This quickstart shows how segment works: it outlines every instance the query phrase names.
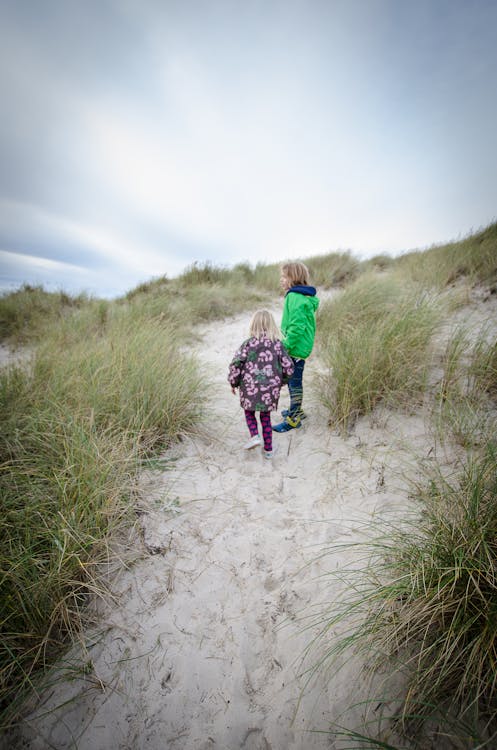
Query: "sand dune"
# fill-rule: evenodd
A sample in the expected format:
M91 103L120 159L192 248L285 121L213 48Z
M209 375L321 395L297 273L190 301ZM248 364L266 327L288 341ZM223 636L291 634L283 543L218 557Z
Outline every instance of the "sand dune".
M307 419L301 429L273 437L277 451L273 461L265 460L259 450L243 451L247 435L243 414L226 381L227 365L236 349L248 332L249 313L203 327L197 351L213 383L210 395L215 406L200 434L179 444L164 456L163 467L143 474L140 486L142 512L133 541L138 558L114 578L115 601L101 608L99 625L86 634L86 654L74 651L72 664L65 660L66 677L44 692L24 722L18 747L93 750L122 749L249 750L309 750L343 746L327 732L334 721L360 728L362 708L346 710L368 695L368 684L361 662L351 656L338 673L308 671L322 657L327 641L318 642L306 655L306 649L320 629L311 620L338 595L338 585L322 575L331 569L354 561L351 551L334 557L320 555L328 545L360 539L365 521L384 512L404 512L409 506L405 475L416 472L419 459L443 458L421 412L402 414L379 409L372 418L361 419L348 438L333 432L313 395L312 380L320 365L317 355L310 357L305 376ZM280 406L285 409L288 399L285 388ZM273 307L278 320L282 304Z

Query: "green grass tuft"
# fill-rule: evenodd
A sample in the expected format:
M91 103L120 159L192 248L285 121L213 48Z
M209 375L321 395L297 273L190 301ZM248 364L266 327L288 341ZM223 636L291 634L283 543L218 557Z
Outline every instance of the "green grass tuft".
M329 574L340 580L343 593L321 617L321 642L326 652L325 660L335 659L352 649L366 658L374 668L387 669L389 676L399 673L405 686L398 698L401 702L397 717L401 717L406 730L420 737L423 724L437 714L454 719L452 727L445 725L445 734L459 731L464 722L474 728L474 737L496 735L497 722L497 444L494 439L480 454L468 453L463 467L451 477L447 477L436 467L413 487L413 497L419 504L419 512L400 519L381 518L370 524L370 538L364 542L333 547L329 553L338 554L344 547L355 552L356 565ZM472 748L476 744L464 744L460 735L461 747ZM337 630L345 631L346 635L336 635Z
M54 293L45 291L41 286L32 286L25 283L21 288L11 293L0 295L0 340L16 345L29 343L39 338L43 331L56 320L71 310L90 304L89 298L84 294L74 297L69 295L62 291Z
M460 241L433 247L423 251L413 251L405 254L396 259L396 266L400 272L410 279L428 286L442 288L464 278L475 284L482 283L494 287L497 283L497 223L493 223L478 233L472 234Z
M425 388L431 338L439 323L440 309L436 299L422 292L409 289L391 277L384 278L368 275L359 279L334 299L323 304L318 315L320 350L326 368L318 381L318 397L328 411L330 423L346 431L359 416L370 413L380 401L399 406L419 397Z
M193 358L182 353L183 340L170 322L149 320L136 327L133 313L124 309L102 321L100 314L68 317L46 334L29 368L10 368L0 371L0 417L3 429L0 438L0 599L1 603L0 704L4 709L20 689L30 686L38 670L43 670L57 656L67 636L79 630L89 593L101 591L100 566L109 556L109 540L115 530L131 513L130 498L140 459L166 447L178 437L193 430L202 413L206 384ZM12 714L7 711L2 723L12 720Z

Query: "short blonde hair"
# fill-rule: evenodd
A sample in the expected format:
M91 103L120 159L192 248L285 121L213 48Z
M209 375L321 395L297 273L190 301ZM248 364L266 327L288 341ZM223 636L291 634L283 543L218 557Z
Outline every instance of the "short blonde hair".
M307 266L301 262L289 262L281 265L281 274L286 277L292 286L299 285L309 285L310 281L310 275Z
M272 315L268 310L260 310L255 313L252 318L249 329L249 333L250 337L254 337L259 339L266 335L270 340L275 341L280 338L280 332Z

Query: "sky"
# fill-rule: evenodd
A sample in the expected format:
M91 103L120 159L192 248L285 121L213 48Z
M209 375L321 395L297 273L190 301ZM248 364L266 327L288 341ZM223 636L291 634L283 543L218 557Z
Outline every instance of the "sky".
M393 254L461 238L497 219L497 0L85 0L0 0L0 290L11 290L24 283L43 284L46 289L113 297L157 276L174 277L193 262L230 266L238 262L274 262L347 249L360 259L383 253Z

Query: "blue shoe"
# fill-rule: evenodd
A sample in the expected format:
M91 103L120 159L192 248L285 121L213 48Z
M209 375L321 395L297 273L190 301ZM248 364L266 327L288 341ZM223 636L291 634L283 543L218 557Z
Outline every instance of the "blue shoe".
M284 418L288 417L290 413L288 409L286 409L282 411L281 414ZM302 420L307 418L307 414L302 411L299 414L300 419L302 419Z
M272 427L273 431L280 433L288 432L293 429L297 429L302 426L301 421L299 417L295 420L289 417L287 417L284 421Z

